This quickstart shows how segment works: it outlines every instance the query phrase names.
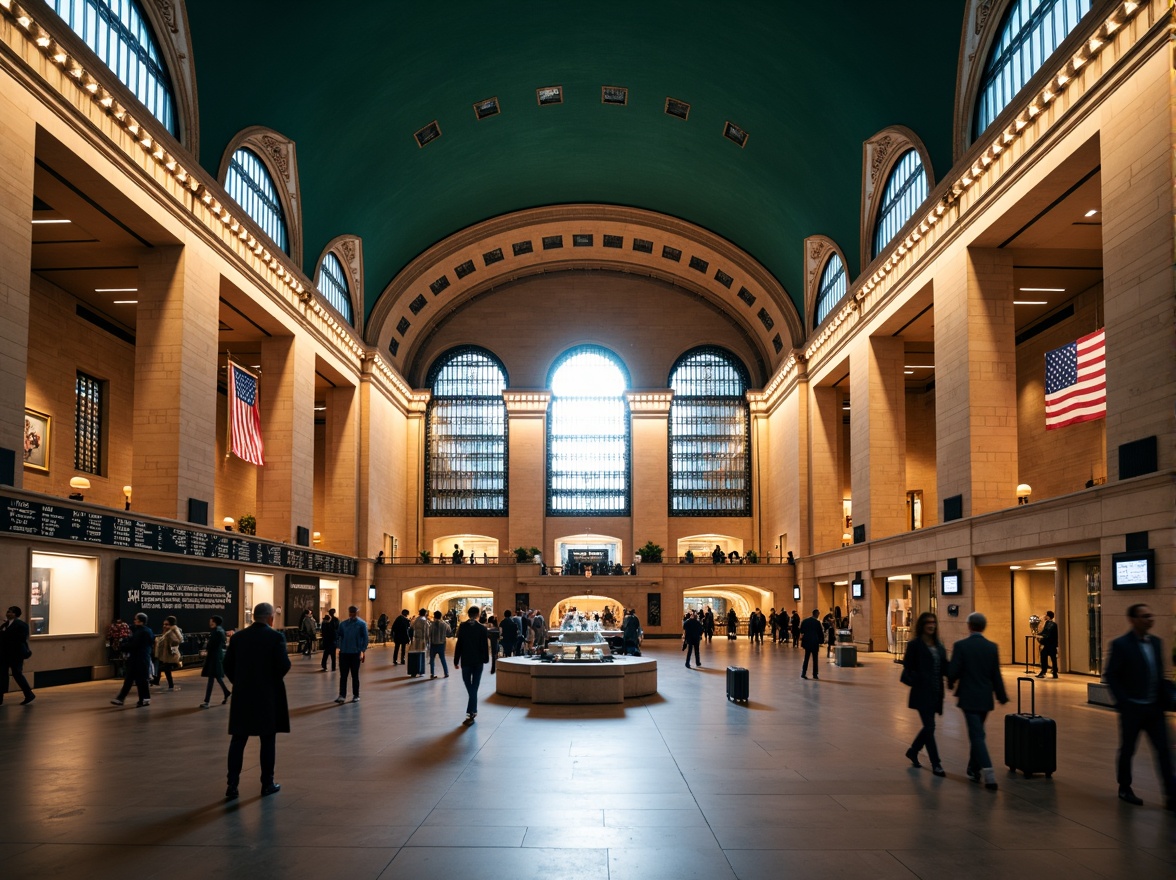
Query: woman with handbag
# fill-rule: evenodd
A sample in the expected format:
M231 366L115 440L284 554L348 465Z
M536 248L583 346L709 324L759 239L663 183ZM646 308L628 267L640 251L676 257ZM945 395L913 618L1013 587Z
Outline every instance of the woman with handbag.
M164 621L162 634L156 638L154 654L157 664L158 671L153 682L154 686L159 686L161 676L166 677L168 685L168 691L177 691L181 689L174 684L172 674L173 670L183 667L180 649L184 637L174 616L168 616Z
M903 661L902 682L910 688L908 707L918 711L922 725L910 748L904 753L914 767L921 767L918 756L921 748L926 747L934 775L941 777L946 775L941 765L934 734L936 713L942 715L945 689L944 684L948 663L945 649L938 636L936 615L925 611L917 619L914 637L908 642Z

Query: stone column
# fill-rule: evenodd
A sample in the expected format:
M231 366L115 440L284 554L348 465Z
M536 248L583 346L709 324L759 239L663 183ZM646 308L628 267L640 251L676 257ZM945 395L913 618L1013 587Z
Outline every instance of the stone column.
M501 557L513 564L512 548L539 546L544 561L558 564L553 547L546 546L545 523L546 499L546 420L550 393L545 391L512 390L504 392L508 423L509 465L509 546L500 548ZM513 595L506 607L513 607Z
M0 96L0 311L3 315L0 325L0 447L14 451L15 486L22 486L25 393L27 368L32 240L32 215L36 125L27 110L9 100L8 95L27 96L23 91L10 90Z
M190 247L158 247L145 252L140 262L136 327L132 478L135 509L156 516L187 520L189 498L207 501L210 515L213 509L215 477L219 291L219 273L209 258Z
M325 417L325 429L322 507L316 513L314 528L322 533L322 549L343 554L375 557L380 547L359 547L357 532L359 494L356 490L359 476L358 459L360 412L358 389L354 386L341 386L325 390L321 399L325 409L320 415Z
M840 392L834 387L812 387L810 415L810 469L811 475L809 500L812 534L811 553L821 553L840 547L845 527L842 511L841 457L844 453L841 447L843 413ZM799 546L796 555L806 555L806 548Z
M865 525L866 540L874 540L905 531L906 502L905 467L905 425L904 340L892 337L865 337L854 340L850 353L850 388L851 482L853 505L853 527Z
M261 342L260 408L265 465L257 469L257 536L294 543L298 525L310 529L313 521L314 419L314 355L309 343L296 337L274 337Z
M649 541L665 548L663 559L671 559L677 556L677 548L669 546L668 506L669 498L668 421L673 394L669 391L635 391L626 394L630 410L632 447L631 452L631 521L632 525L631 550L634 551Z
M942 498L963 495L963 516L974 516L1014 505L1018 473L1015 334L1013 269L1010 256L995 249L973 249L953 260L935 280L936 460L938 511L942 517Z

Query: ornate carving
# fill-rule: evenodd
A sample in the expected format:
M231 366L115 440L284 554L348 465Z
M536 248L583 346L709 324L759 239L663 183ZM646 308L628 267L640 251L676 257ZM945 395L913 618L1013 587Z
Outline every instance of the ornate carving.
M886 159L894 143L894 137L891 135L885 135L871 142L871 153L870 176L871 184L876 183L878 174Z
M356 251L354 241L347 239L340 242L339 246L347 262L350 264L354 263Z
M976 8L975 23L975 32L977 35L981 33L990 15L995 4L995 0L981 0L977 4Z
M163 19L173 34L179 34L178 15L178 11L175 3L170 0L155 0L155 4L159 11Z
M260 140L263 146L275 163L281 172L282 176L289 179L289 164L288 145L269 135L263 135Z

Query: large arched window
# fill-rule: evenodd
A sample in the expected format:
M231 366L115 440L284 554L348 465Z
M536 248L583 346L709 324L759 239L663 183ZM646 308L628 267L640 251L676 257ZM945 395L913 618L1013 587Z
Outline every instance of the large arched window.
M979 137L1014 98L1091 9L1092 0L1012 0L987 58L976 103L972 136Z
M928 180L918 151L910 148L895 163L888 179L875 224L871 259L879 255L909 220L928 196Z
M550 381L551 397L548 419L547 454L548 463L547 515L580 516L628 515L630 510L630 437L628 405L625 397L628 381L623 365L611 352L596 346L581 346L562 355L552 368Z
M353 311L350 290L347 280L347 273L337 256L332 252L328 252L323 259L319 267L318 289L330 305L343 316L346 321L354 326Z
M507 384L506 372L498 359L483 349L466 346L447 351L432 367L426 379L432 392L426 419L425 516L456 516L460 515L505 516L508 512L507 477L507 417L502 393Z
M820 277L818 288L814 321L814 328L821 323L846 294L848 287L847 275L844 264L838 253L834 252L830 256L825 265Z
M225 187L229 194L283 252L289 253L289 240L286 221L279 196L273 180L261 159L251 150L241 148L234 152L226 172Z
M674 394L669 417L670 477L669 515L674 516L705 515L747 516L751 514L749 413L745 395L749 382L745 368L733 355L721 349L706 346L691 351L680 357L670 373L669 385Z
M158 44L147 19L136 0L47 0L57 14L68 25L168 131L177 135L176 105L172 84Z

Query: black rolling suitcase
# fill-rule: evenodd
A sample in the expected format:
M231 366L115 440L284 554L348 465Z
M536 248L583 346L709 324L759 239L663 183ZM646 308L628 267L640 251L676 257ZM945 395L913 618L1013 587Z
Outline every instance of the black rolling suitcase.
M749 669L738 667L726 667L726 689L727 699L736 702L748 702L749 696Z
M1021 771L1027 778L1036 773L1043 773L1048 779L1056 769L1056 723L1054 719L1035 714L1035 680L1030 677L1019 677L1017 681L1018 699L1017 713L1005 716L1005 764L1013 771ZM1029 713L1022 713L1021 696L1021 682L1030 682L1031 704Z
M409 651L407 654L407 673L409 677L423 676L425 672L425 652L417 652Z

